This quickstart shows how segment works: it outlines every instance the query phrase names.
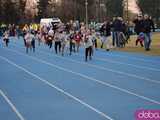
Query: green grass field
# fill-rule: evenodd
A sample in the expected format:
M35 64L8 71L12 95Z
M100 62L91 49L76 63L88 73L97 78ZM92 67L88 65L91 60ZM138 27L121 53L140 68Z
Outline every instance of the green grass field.
M120 51L129 52L140 53L150 55L156 56L160 56L160 33L154 33L152 36L152 40L151 51L145 51L145 49L139 45L137 46L136 47L135 43L137 36L131 36L131 37L128 44L127 44L125 48L113 48L112 50ZM100 48L100 43L98 44L99 46ZM111 39L110 37L109 39Z

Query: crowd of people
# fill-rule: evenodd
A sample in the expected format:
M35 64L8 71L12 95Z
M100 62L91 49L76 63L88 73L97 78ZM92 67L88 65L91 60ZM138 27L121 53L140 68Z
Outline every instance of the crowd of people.
M1 27L0 32L0 39L4 39L3 40L6 46L8 46L9 40L9 36L17 36L18 40L22 35L24 42L24 44L26 48L26 53L28 53L30 49L31 51L32 49L35 53L35 44L37 40L39 46L42 42L49 46L50 49L54 46L55 53L64 56L65 52L71 55L74 53L78 53L81 46L85 47L85 61L91 60L94 52L98 47L98 43L101 43L101 48L105 48L108 52L111 48L116 47L125 47L126 43L128 43L128 39L130 38L130 30L127 23L120 17L116 17L111 21L107 20L102 24L101 25L98 30L93 27L85 27L87 26L83 23L75 22L72 21L65 24L63 23L53 24L49 26L45 25L35 25L37 24L26 25L21 28L18 26L14 25L10 25ZM144 15L144 18L142 15L138 15L136 19L132 22L135 24L135 31L138 36L136 42L136 46L140 41L140 43L142 47L144 46L146 51L150 51L151 39L151 30L152 28L154 32L154 24L152 20L148 15ZM110 41L111 39L108 38L112 36L112 41Z

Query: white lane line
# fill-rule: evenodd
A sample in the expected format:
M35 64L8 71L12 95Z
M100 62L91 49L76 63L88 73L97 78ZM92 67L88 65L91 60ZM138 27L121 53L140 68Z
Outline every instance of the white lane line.
M129 59L134 60L138 60L136 61L140 60L138 61L149 62L151 64L155 64L160 62L156 60L149 60L146 58L147 59L140 58L136 58L132 56L119 55L115 54L108 54L102 53L105 51L100 52L105 55L109 55L110 57L114 56L115 57L120 57ZM20 44L18 43L19 45L23 45L20 43ZM145 56L148 57L150 56ZM160 71L159 68L158 70ZM100 48L100 50L101 50L101 49ZM98 50L98 52L99 52L99 51ZM159 57L159 59L160 59L160 58ZM153 69L154 69L154 68L153 67Z
M76 63L85 65L96 68L97 69L108 71L119 74L126 76L140 79L144 81L150 82L156 84L154 83L159 84L160 84L160 81L148 78L140 76L133 74L128 73L120 71L107 68L100 66L96 66L98 65L91 64L84 62L80 62L72 59L66 58L56 55L47 53L43 51L39 50L39 52L47 55L54 56L61 59L69 61ZM9 51L13 51L15 50L11 50Z
M115 57L127 58L127 59L131 59L131 60L137 60L137 61L149 62L151 64L152 63L152 64L159 63L159 61L156 60L149 60L147 59L149 56L146 56L146 59L143 58L137 58L138 56L136 56L136 59L135 56L133 57L133 56L126 56L126 55L117 55L117 54L112 54L112 53L111 54L105 54L106 52L101 49L98 49L103 51L101 52L103 55L109 55L110 57L114 56ZM20 43L21 46L23 43L22 44ZM133 54L133 55L135 55ZM19 44L19 43L18 43ZM98 51L99 52L99 51ZM104 52L105 52L105 53ZM144 57L145 57L145 56ZM160 58L159 59L160 59Z
M21 114L17 109L13 103L12 103L10 99L9 101L9 99L1 89L0 90L0 94L5 100L9 105L18 117L20 120L25 120L23 116Z
M14 50L10 51L12 50L9 51L14 52L23 56L25 56L29 58L39 62L55 68L66 72L71 73L75 75L79 76L83 78L85 78L85 80L88 80L93 81L100 84L108 87L113 88L117 90L128 94L131 95L135 96L142 99L146 101L148 101L152 103L160 105L160 102L150 98L146 97L142 95L137 94L128 90L124 89L114 85L110 84L106 82L101 81L92 77L90 77L86 75L76 72L70 70L56 65L43 60L38 58L27 55Z
M98 57L100 58L95 57L97 58L94 57L95 60L109 62L110 63L114 63L118 64L125 65L137 68L141 69L145 69L153 71L160 72L160 69L156 68L143 66L131 64L129 63L119 62L114 60L103 58ZM83 57L83 55L82 54L79 54L75 56L79 56ZM155 63L154 62L154 64L155 64Z
M116 70L110 69L111 68L106 68L101 66L93 65L95 64L90 64L85 62L81 62L71 59L62 57L57 55L51 54L48 53L41 50L39 50L39 52L44 54L48 55L52 56L51 55L59 58L65 60L80 64L86 65L92 67L96 68L97 69L103 70L115 73L126 76L135 78L140 79L144 81L150 82L156 84L154 83L159 84L160 84L160 81L148 78L140 76L133 74L128 73ZM9 49L9 51L15 51L10 49ZM22 48L22 47L17 46L17 47Z
M72 59L66 58L56 55L52 54L53 57L54 56L61 59L69 61L80 64L83 64L91 67L95 67L94 68L103 70L108 71L115 73L121 74L122 75L131 77L136 78L149 82L153 83L160 84L160 81L151 79L149 78L144 77L133 74L128 73L120 71L107 68L100 66L96 66L98 65L91 64L84 62L80 62ZM43 51L38 50L40 51L38 52L48 55L52 56L51 55L51 54L47 53Z
M117 61L104 58L94 58L95 60L108 62L113 63L124 65L125 65L137 68L141 69L145 69L153 71L160 72L160 69L151 67L144 66L136 65L128 63L120 62ZM80 54L76 56L84 56L82 54L80 55ZM19 46L18 45L18 47L19 47ZM155 63L154 62L154 64L155 64Z
M137 65L126 63L116 61L107 59L99 58L95 58L96 60L108 62L113 63L122 64L120 65L125 65L137 68L143 69L147 69L148 70L160 72L160 69L155 68L151 67L148 67Z
M65 95L71 98L81 104L93 111L100 115L101 116L107 119L108 120L115 120L104 113L90 105L85 102L74 96L62 89L58 87L46 80L33 73L22 67L11 61L5 57L1 56L0 57L1 59L12 65L28 74L33 77L39 80L52 88L56 89L56 90ZM23 120L25 119L20 119Z
M156 60L148 60L146 55L146 59L140 58L136 58L132 56L119 55L115 54L107 54L103 53L101 54L108 55L111 57L113 56L114 57L129 58L128 59L140 61L147 62L155 64L155 62L158 63L160 62ZM136 55L136 57L137 57L137 56ZM149 57L149 56L148 55L148 57Z

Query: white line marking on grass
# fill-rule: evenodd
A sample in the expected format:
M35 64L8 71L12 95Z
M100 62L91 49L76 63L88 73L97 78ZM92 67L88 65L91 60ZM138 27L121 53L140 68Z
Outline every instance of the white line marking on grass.
M117 90L128 94L131 95L135 96L142 99L150 102L156 104L160 105L160 102L144 96L140 95L130 91L116 86L108 83L106 82L101 81L96 79L80 73L76 72L70 70L56 65L43 60L35 57L29 56L27 55L14 50L11 51L14 52L23 56L25 56L39 62L55 68L63 71L71 73L86 79L87 80L93 81L100 84L108 87L113 88Z
M74 96L62 89L58 87L46 80L33 73L22 67L13 62L6 58L2 56L0 56L1 59L7 62L12 65L28 74L33 77L40 80L40 81L44 83L52 88L56 89L56 90L65 95L71 98L81 104L93 111L100 115L101 116L107 119L108 120L114 120L114 119L108 116L104 113L90 105L84 102L78 98ZM20 119L23 120L25 119Z
M26 120L24 118L14 105L4 93L0 88L0 93L1 95L9 105L18 117L20 120Z

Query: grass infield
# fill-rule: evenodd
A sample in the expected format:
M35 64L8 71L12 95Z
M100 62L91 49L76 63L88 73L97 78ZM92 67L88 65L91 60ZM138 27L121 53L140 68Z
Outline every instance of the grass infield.
M131 36L131 37L128 44L127 43L125 48L112 48L112 50L121 51L127 52L131 52L145 54L155 56L160 56L160 33L156 32L157 33L153 33L152 36L152 41L151 50L149 51L145 51L144 47L139 46L141 45L136 46L135 43L137 36L135 35ZM100 47L100 42L98 42L98 47ZM109 37L110 41L112 41L111 38L112 40L111 36L110 39Z

